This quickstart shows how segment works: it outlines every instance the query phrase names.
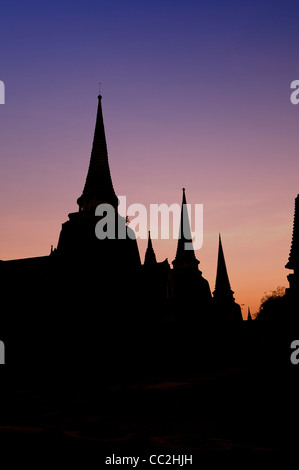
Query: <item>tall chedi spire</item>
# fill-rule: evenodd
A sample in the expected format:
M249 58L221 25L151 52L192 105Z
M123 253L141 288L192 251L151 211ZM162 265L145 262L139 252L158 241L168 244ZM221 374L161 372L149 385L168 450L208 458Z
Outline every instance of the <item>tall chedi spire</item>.
M214 306L215 306L218 318L221 323L229 325L242 321L242 317L241 310L240 306L235 301L231 287L229 279L222 245L221 235L219 233L219 239L218 256L216 278L215 289L213 293Z
M107 203L116 208L118 204L118 200L113 187L109 165L106 140L101 101L103 96L99 95L98 98L98 106L95 129L90 160L88 171L85 184L82 195L78 198L77 202L79 206L79 210L87 211L94 210L96 206L102 203Z
M298 296L298 291L299 281L298 279L299 271L299 215L299 194L295 199L295 208L294 215L293 230L291 247L288 261L285 268L295 271L287 276L287 277L290 284L290 288L286 290L288 294L292 293L294 295Z
M79 211L68 214L69 220L62 225L57 248L52 254L67 256L69 260L79 258L86 263L97 263L102 269L111 269L115 266L122 267L123 270L140 266L140 258L135 235L132 229L126 226L126 219L117 213L118 201L113 186L110 172L101 101L103 96L99 95L95 129L89 166L84 187L82 194L77 200ZM112 208L110 221L113 225L115 237L98 238L96 232L96 225L107 216L96 215L96 208L101 204L110 204Z

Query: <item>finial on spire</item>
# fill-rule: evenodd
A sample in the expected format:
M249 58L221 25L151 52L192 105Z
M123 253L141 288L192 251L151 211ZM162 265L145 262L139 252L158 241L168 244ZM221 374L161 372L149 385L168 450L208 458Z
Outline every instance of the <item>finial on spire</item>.
M101 99L102 98L101 89L101 82L99 82L99 98Z

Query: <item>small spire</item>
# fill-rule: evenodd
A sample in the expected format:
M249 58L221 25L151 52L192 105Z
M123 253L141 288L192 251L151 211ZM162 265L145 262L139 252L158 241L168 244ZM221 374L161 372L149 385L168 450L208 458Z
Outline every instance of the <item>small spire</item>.
M147 249L145 254L144 265L152 265L157 263L156 258L155 252L154 252L150 235L150 230L148 233L148 242Z
M249 306L248 308L248 314L247 319L248 321L252 321L252 318Z
M217 268L215 288L213 295L219 296L233 296L233 292L231 288L227 271L222 244L221 235L219 232L219 242L218 255Z

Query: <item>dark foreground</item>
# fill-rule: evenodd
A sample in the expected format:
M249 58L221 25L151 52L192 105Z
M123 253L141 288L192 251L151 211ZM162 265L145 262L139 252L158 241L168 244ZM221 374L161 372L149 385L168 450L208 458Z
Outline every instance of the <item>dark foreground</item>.
M105 465L105 459L110 456L138 456L146 461L150 454L193 455L193 463L200 462L204 456L223 453L245 455L263 453L275 453L297 449L299 429L296 425L299 418L299 385L297 368L289 362L289 339L278 332L269 334L255 330L249 332L247 327L239 335L237 343L228 336L225 341L220 336L207 339L199 338L202 346L188 348L185 342L172 361L160 359L161 345L156 345L158 353L141 357L130 365L125 362L130 359L126 355L118 361L106 355L106 367L64 365L57 373L55 368L48 373L43 371L11 373L10 368L2 365L0 440L2 448L25 446L27 450L47 447L51 449L50 456L58 446L73 453L83 449L88 451L88 455L95 455L98 463L95 468L112 468ZM147 465L140 462L138 468Z

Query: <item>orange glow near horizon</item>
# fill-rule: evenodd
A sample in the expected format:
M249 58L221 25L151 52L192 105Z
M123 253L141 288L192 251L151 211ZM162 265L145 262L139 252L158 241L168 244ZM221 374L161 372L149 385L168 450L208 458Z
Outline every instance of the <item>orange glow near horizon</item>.
M288 287L287 278L288 271L283 268L287 260L291 238L292 220L292 206L284 215L283 211L275 217L263 217L263 213L256 214L255 224L248 215L241 224L240 218L244 211L240 209L240 214L234 205L233 216L229 219L223 206L223 219L220 219L215 206L207 203L204 207L204 240L203 247L195 253L200 262L199 268L204 276L209 282L212 293L215 286L218 247L218 232L219 224L223 226L221 231L223 247L232 290L235 292L235 299L242 307L243 318L247 318L247 311L249 306L252 314L257 313L262 298L265 293L275 289L279 286ZM67 221L67 212L76 211L74 204L70 211L64 210L62 203L49 205L46 211L41 210L43 206L41 198L39 203L32 209L25 211L9 210L6 216L2 213L2 223L0 232L2 259L13 259L49 255L51 245L56 247L62 222ZM168 258L170 265L175 256L177 240L159 240L152 239L158 262ZM141 259L143 263L147 242L138 238L138 245ZM178 201L172 201L180 203L181 195L178 191ZM187 200L190 204L191 195L187 193ZM132 285L132 294L135 289ZM130 203L134 202L131 198Z

